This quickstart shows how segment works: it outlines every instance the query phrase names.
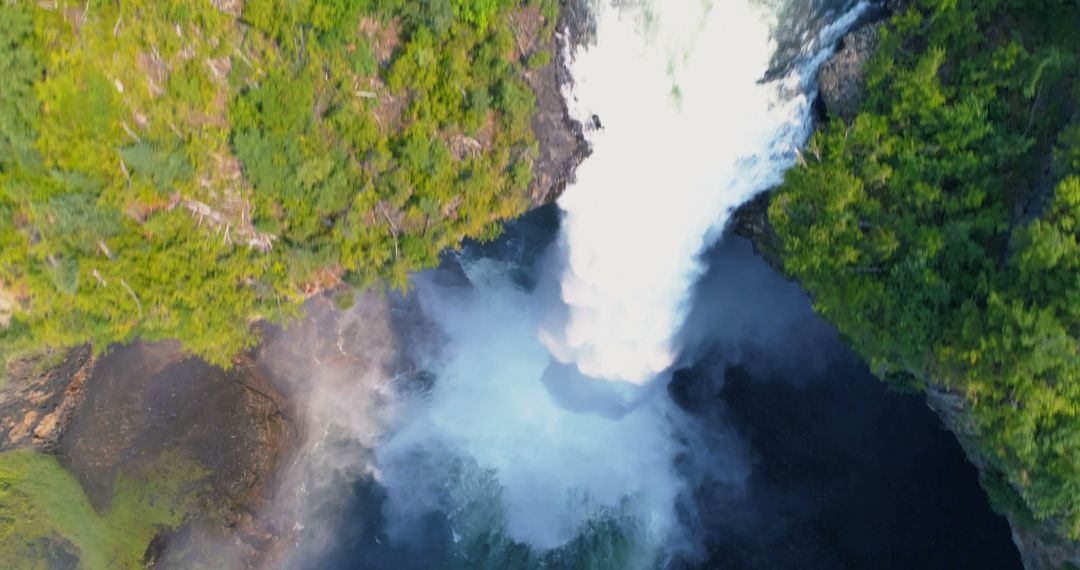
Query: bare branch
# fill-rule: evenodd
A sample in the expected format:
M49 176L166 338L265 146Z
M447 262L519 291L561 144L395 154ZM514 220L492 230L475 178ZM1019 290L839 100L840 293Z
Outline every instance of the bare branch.
M383 204L383 202L378 202L377 206L390 227L393 239L395 251L395 260L399 258L400 256L398 241L398 231L396 226L387 213Z
M121 125L124 131L130 136L137 142L142 142L140 137L128 126L126 122L122 122Z
M143 315L143 311L141 303L135 293L122 277L119 281L131 296L135 302L137 306L139 314L139 318L142 319Z

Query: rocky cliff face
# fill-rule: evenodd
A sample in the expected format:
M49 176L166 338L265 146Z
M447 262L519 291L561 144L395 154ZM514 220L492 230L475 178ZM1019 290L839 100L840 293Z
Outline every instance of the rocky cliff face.
M1005 513L1012 531L1012 538L1019 551L1026 570L1052 570L1080 566L1080 543L1056 535L1050 527L1032 520L1023 512L1010 511ZM928 382L925 390L928 406L936 413L943 423L958 439L969 461L977 467L984 481L993 478L993 470L970 442L974 430L969 424L967 403L965 399L941 386Z
M837 117L845 121L853 120L866 91L865 66L876 49L882 21L873 21L858 27L842 39L835 54L824 63L819 74L820 96L828 118ZM1026 513L1008 512L1006 516L1012 529L1013 538L1027 570L1051 570L1080 566L1080 542L1069 540L1056 534L1049 525L1030 520ZM965 399L926 379L927 404L941 419L944 425L957 436L969 459L979 470L984 480L993 476L987 462L968 441L972 432L967 425L968 412ZM768 191L740 207L733 215L732 228L735 233L752 241L756 251L775 267L781 267L782 263L777 250L777 237L768 219L768 208L771 195ZM888 0L885 5L888 13L899 13L911 7L911 0Z
M845 36L837 50L822 66L819 73L820 96L829 114L850 121L854 119L866 88L865 67L877 48L880 24L876 22L870 22L857 28Z
M72 416L84 399L86 378L93 369L96 360L88 345L71 350L59 366L49 368L43 359L55 358L53 354L47 353L19 360L9 367L8 382L0 392L0 451L24 447L32 447L46 452L55 451Z
M247 356L241 356L228 372L185 354L177 343L135 343L96 357L87 345L70 351L59 365L50 368L25 361L9 370L9 383L0 393L0 451L28 447L55 455L66 469L75 475L94 507L102 510L110 504L119 482L171 453L178 452L208 473L202 498L215 506L215 513L201 513L198 519L173 532L160 535L147 547L146 560L162 568L191 567L191 560L171 560L164 556L168 542L195 534L210 535L219 544L229 544L237 567L259 567L260 554L274 538L249 515L264 502L266 475L274 470L287 448L291 430L285 411L287 405L276 386L257 370Z
M580 0L566 0L560 12L560 19L555 36L538 48L553 55L551 63L539 69L528 71L527 79L537 98L538 113L532 120L533 131L539 144L539 156L533 167L534 178L530 194L535 207L555 201L573 180L576 169L590 153L589 145L584 137L582 125L570 116L562 90L572 81L564 57L565 52L587 39L589 32L589 13Z
M819 96L825 115L816 117L815 123L819 125L830 118L837 117L849 122L854 119L866 89L865 67L876 49L882 21L876 20L862 24L842 38L835 53L825 61L819 71L818 81L820 89ZM731 222L734 233L752 241L756 252L761 255L775 268L779 269L783 266L777 254L777 237L768 219L768 210L771 192L764 192L734 211ZM891 12L906 9L910 0L890 0L885 7Z

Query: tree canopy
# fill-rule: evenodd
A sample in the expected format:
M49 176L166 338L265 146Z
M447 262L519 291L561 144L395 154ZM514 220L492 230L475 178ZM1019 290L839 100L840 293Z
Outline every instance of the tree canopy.
M768 211L778 234L784 268L806 286L815 299L815 309L832 321L882 378L908 386L930 384L963 397L960 437L988 463L983 479L998 507L1010 511L1016 520L1039 520L1065 539L1080 540L1080 296L1080 131L1078 70L1080 66L1080 5L1072 1L1028 2L1021 0L919 0L881 29L881 44L868 69L867 99L851 124L835 119L811 140L804 165L790 170Z
M219 365L255 342L253 320L287 320L307 293L344 281L353 285L407 287L408 273L435 264L441 251L458 246L464 238L493 238L501 222L525 210L537 146L530 124L537 105L525 75L555 27L556 0L314 0L223 2L184 0L90 1L75 7L33 2L0 3L0 238L0 297L14 304L10 325L0 329L0 358L44 346L61 347L90 342L99 348L133 339L179 339L193 352Z

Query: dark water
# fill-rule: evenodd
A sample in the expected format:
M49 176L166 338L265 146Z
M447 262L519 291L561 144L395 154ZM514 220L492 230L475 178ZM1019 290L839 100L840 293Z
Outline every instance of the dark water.
M670 389L680 403L698 415L715 411L737 430L751 451L753 470L746 495L718 514L706 530L711 551L705 568L876 568L883 569L1022 568L1005 520L992 512L979 485L976 469L967 462L955 438L944 429L921 395L890 392L843 344L833 328L812 313L805 293L773 272L742 239L732 236L707 255L711 270L699 288L693 321L701 321L702 306L717 305L705 315L735 314L727 323L717 317L716 327L742 327L743 333L718 333L713 346L704 350L690 369L676 375ZM711 498L707 491L698 498L707 505Z
M1021 568L1006 522L992 512L978 484L976 470L966 461L959 446L918 395L891 393L844 346L833 329L812 313L806 294L780 277L752 253L748 243L732 235L706 255L709 271L697 289L684 340L694 352L668 388L676 403L701 420L701 429L738 438L751 473L738 490L702 482L693 493L695 534L705 548L704 557L693 560L671 558L662 563L671 568L790 569L878 568L883 569ZM389 541L381 513L385 495L378 485L365 479L343 494L334 545L318 559L307 560L309 568L520 568L529 555L489 558L481 549L466 560L455 552L451 531L443 516L432 515L415 534L422 539L405 544ZM557 214L550 208L527 215L495 243L467 248L466 254L522 261L517 280L528 287L536 272L530 266L557 232ZM569 557L546 565L558 568L605 568L610 566ZM442 271L455 272L456 259L449 258Z

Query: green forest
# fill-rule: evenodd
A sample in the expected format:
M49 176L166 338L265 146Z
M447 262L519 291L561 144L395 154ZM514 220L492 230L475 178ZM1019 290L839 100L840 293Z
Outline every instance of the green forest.
M878 375L895 387L942 391L959 401L955 429L983 466L982 482L995 506L1023 528L1040 532L1044 541L1080 540L1080 183L1080 32L1080 4L1071 0L918 0L881 30L880 45L868 68L866 96L858 116L848 124L836 119L814 136L800 166L789 171L769 210L784 268L810 291L817 311L832 321Z
M257 342L256 321L288 322L308 295L339 286L406 289L410 273L437 263L440 253L470 239L492 239L505 221L528 209L537 143L530 123L538 109L528 74L554 59L543 49L554 32L559 0L19 0L0 3L0 362L90 342L97 350L136 339L178 339L190 352L222 367ZM882 29L859 114L849 122L835 118L815 135L772 198L769 212L784 270L810 291L817 311L831 321L879 377L897 388L943 392L959 400L956 430L982 464L981 479L996 509L1049 540L1080 541L1080 9L1077 0L914 0ZM0 497L20 509L47 499L42 480L107 530L85 530L90 522L45 510L36 518L0 520L0 533L33 540L41 529L101 547L92 556L136 566L154 527L176 525L187 507L170 510L134 491L115 511L96 515L54 462L27 454L0 455ZM187 505L190 489L179 484L161 493ZM131 530L136 515L149 521Z
M0 202L0 362L47 347L62 348L90 342L97 349L134 339L179 339L188 350L216 364L228 365L234 354L256 343L253 321L287 322L307 295L345 283L356 286L406 288L409 272L434 265L440 253L467 238L492 239L503 221L527 209L537 144L530 124L537 105L527 74L552 59L542 48L555 30L557 0L123 0L88 0L84 2L0 2Z

